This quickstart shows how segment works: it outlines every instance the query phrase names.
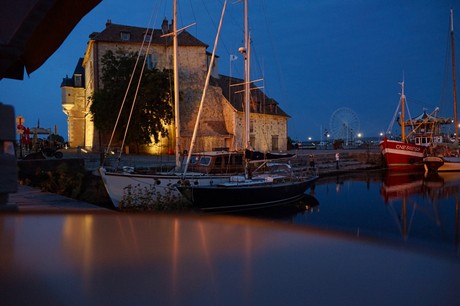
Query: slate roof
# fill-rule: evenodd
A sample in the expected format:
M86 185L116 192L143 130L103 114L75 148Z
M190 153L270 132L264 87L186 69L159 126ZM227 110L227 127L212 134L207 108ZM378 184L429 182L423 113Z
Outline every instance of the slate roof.
M74 75L76 74L81 75L81 84L83 84L79 87L84 87L85 81L85 71L83 67L83 58L79 58L79 59L75 68L74 72L71 77L66 76L63 80L61 84L61 87L66 86L71 87L75 87L75 82Z
M93 32L89 37L93 40L104 42L133 43L142 43L146 34L152 34L152 29L125 25L115 24L110 21L106 22L106 28L101 32ZM162 29L154 29L152 40L152 44L172 45L172 36L162 37L161 36L169 32L170 25L167 24L167 20L163 21ZM209 46L196 38L186 31L181 31L178 36L178 46L199 46L207 48ZM121 33L129 33L129 40L123 40Z
M210 82L211 85L220 87L224 96L232 105L237 111L242 112L244 99L243 86L229 86L232 84L242 84L244 80L237 78L221 75L219 75L219 78L212 78ZM281 109L277 101L267 96L255 85L251 83L251 112L253 113L268 114L289 117L291 117Z

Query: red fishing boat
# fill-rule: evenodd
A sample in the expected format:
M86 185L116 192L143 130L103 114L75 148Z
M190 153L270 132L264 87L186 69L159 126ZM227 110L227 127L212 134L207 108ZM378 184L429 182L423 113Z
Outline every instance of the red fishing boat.
M423 169L423 160L425 148L424 146L397 140L391 140L385 137L379 144L380 148L385 160L387 167L391 169L409 170L416 169Z
M427 149L430 144L437 144L444 143L449 141L441 130L442 125L451 124L452 119L448 118L442 118L435 116L439 110L437 107L430 115L424 110L421 115L405 121L405 104L406 98L404 92L404 82L401 82L402 90L400 102L395 113L395 118L400 107L401 111L399 121L401 128L401 138L397 140L395 139L389 139L386 135L379 145L387 166L389 169L402 170L423 170L424 165L423 160ZM406 127L409 131L406 134ZM392 124L390 124L390 132Z

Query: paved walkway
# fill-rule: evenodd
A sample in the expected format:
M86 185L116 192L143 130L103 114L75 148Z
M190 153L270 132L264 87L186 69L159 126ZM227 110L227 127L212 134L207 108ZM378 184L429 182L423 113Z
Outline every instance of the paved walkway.
M7 205L0 205L0 212L4 211L7 212L38 212L42 213L57 212L61 213L64 212L86 212L90 213L101 212L109 212L116 213L115 211L85 202L73 199L60 195L47 192L42 192L40 189L28 186L18 185L18 193L10 193Z

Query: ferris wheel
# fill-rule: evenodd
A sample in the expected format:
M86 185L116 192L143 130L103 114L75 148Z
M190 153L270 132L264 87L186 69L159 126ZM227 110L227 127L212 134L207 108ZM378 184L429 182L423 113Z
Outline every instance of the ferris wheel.
M356 113L351 109L346 107L342 107L333 112L330 118L330 128L331 136L335 139L340 139L344 140L347 145L349 141L353 141L359 131L360 127L360 122L358 117Z

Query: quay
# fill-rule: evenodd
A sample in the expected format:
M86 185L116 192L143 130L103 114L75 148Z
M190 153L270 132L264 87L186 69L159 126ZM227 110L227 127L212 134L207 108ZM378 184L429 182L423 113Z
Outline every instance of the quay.
M368 148L348 149L340 149L336 150L330 149L304 149L290 150L289 153L296 153L297 156L293 162L293 167L297 166L308 165L313 155L315 161L315 165L318 170L319 176L334 175L351 171L363 170L380 168L384 168L384 161L378 146L372 146ZM132 154L130 155L122 155L119 161L113 156L106 159L106 165L113 166L118 162L124 166L129 166L141 168L147 168L151 167L158 168L162 166L169 168L173 167L175 163L175 156L171 155L138 155ZM64 158L83 158L85 161L85 168L89 171L93 171L99 168L101 159L99 153L84 153L73 150L63 150ZM336 153L339 153L339 169L336 168Z
M308 165L313 154L315 161L319 177L338 175L352 172L383 168L383 161L380 152L377 147L372 149L334 150L295 150L298 156L296 164ZM106 212L110 212L115 213L116 211L83 201L74 199L57 194L41 191L39 188L18 184L18 193L10 193L8 203L0 206L0 211L33 212L49 213L50 212L81 212L85 213ZM140 167L148 167L154 165L163 165L170 166L174 165L174 156L124 155L119 162L124 165ZM87 171L94 171L99 167L100 161L100 156L96 153L84 153L73 150L63 150L64 155L64 159L84 159L85 167ZM335 155L338 152L340 157L339 166L337 170ZM112 164L116 162L113 156L108 162Z
M83 213L114 212L115 211L92 204L67 197L57 194L42 191L38 188L18 184L18 191L15 193L10 193L8 201L6 205L0 205L0 212L38 213L72 213L76 212Z

